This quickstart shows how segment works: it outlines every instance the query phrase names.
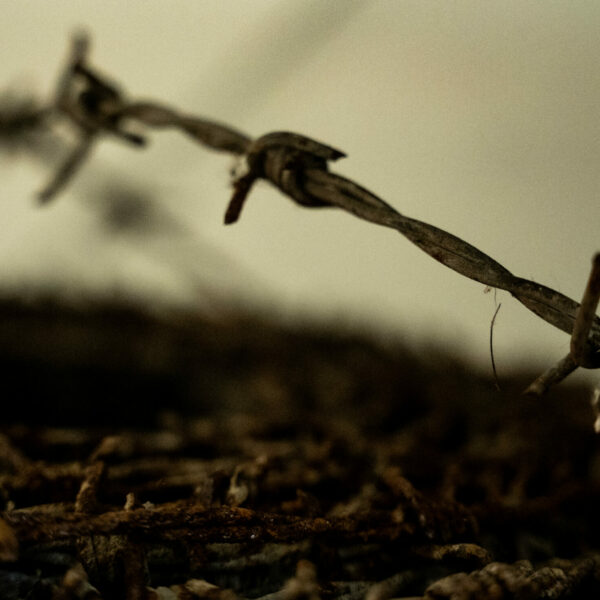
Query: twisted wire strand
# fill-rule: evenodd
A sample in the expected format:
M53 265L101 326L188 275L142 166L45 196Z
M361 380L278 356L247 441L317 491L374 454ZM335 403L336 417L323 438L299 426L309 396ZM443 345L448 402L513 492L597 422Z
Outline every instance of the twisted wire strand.
M507 291L536 315L573 337L571 352L545 373L528 388L528 393L541 394L579 366L590 368L600 368L600 319L594 314L600 296L599 273L592 291L597 302L587 302L588 310L578 318L579 303L547 286L516 276L488 255L456 236L430 224L405 216L371 192L351 180L329 171L328 162L347 156L343 152L312 139L291 132L273 132L253 140L242 132L221 123L184 114L172 108L152 102L128 102L115 85L107 82L87 65L88 39L80 35L74 39L69 60L60 78L54 102L55 109L65 115L81 129L81 142L39 197L46 202L61 190L89 155L95 140L100 134L107 133L139 146L145 142L144 138L126 131L125 125L132 121L154 128L176 128L208 148L246 157L248 172L234 182L234 191L225 215L225 224L233 223L239 218L246 199L255 181L261 178L267 180L298 204L310 207L337 207L367 221L396 230L440 263L466 277L491 287Z

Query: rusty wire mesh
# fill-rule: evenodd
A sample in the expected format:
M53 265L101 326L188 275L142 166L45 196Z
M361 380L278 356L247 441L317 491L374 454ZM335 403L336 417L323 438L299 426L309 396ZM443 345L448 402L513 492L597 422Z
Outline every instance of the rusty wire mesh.
M508 381L502 392L490 395L491 383L441 353L433 365L400 346L386 347L360 336L296 330L241 316L218 322L196 317L166 321L115 305L76 309L57 304L28 305L3 302L0 347L3 380L21 393L5 402L0 440L0 598L263 598L288 600L342 598L577 598L600 591L599 544L600 452L589 422L591 410L579 390L564 386L541 412L537 400L518 394L526 378Z

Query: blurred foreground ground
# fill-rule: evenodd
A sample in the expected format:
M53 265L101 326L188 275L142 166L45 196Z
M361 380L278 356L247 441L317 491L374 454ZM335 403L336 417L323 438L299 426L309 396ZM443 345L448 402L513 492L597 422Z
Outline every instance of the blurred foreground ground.
M600 517L600 456L587 389L562 384L545 399L530 399L520 393L539 373L528 373L502 380L502 391L495 390L493 381L439 350L414 352L398 343L381 343L362 335L279 325L259 317L229 313L211 319L181 314L157 317L123 305L68 306L55 301L28 303L9 299L0 303L0 364L4 393L0 447L0 598L258 598L286 600L328 598L589 598L600 592Z

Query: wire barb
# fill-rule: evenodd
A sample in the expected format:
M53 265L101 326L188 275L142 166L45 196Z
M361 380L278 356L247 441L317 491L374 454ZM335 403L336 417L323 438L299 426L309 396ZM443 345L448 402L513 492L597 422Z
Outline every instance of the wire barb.
M271 181L278 188L300 205L312 207L329 206L329 202L308 193L305 188L306 172L314 170L327 172L327 160L336 160L346 156L343 152L301 135L289 132L274 132L259 138L250 145L247 151L246 158L249 171L234 182L234 192L225 214L225 224L230 224L238 220L245 201L255 181L261 177Z

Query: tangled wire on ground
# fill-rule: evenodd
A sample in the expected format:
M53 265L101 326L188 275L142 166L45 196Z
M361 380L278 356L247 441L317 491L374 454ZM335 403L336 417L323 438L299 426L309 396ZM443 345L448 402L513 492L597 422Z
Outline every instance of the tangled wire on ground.
M328 162L344 157L344 152L298 134L287 132L270 133L254 140L239 131L222 124L184 114L158 103L128 101L119 90L90 67L87 60L89 41L85 35L74 37L69 58L61 76L52 105L45 115L59 114L68 117L80 130L79 144L38 197L45 204L60 192L84 161L101 134L110 134L138 147L145 145L145 138L126 129L128 122L135 121L154 128L175 127L203 145L213 149L245 157L248 171L234 182L234 192L225 214L225 224L234 223L239 217L248 194L257 179L266 179L299 205L310 207L338 207L366 221L395 229L439 262L465 276L490 287L507 291L535 314L571 336L570 352L531 384L525 392L540 396L579 367L600 368L600 320L595 314L600 297L600 255L595 256L589 281L580 304L553 289L514 275L495 260L463 240L439 228L403 215L369 191L350 180L328 171Z
M6 397L0 431L0 598L8 600L95 600L111 598L173 600L433 600L574 599L600 597L600 444L589 426L589 408L578 389L563 385L542 412L536 399L518 396L526 378L508 379L499 394L489 395L489 382L448 356L424 361L404 347L382 346L360 336L292 329L263 320L213 319L198 315L166 320L121 306L74 307L0 301L0 375L6 387L20 392Z

